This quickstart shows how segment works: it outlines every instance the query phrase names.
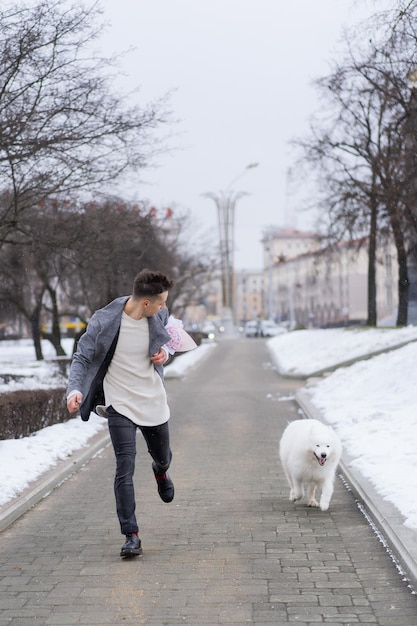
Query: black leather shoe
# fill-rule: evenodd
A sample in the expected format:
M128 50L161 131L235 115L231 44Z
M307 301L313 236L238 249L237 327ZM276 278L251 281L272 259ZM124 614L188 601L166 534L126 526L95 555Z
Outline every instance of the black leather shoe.
M171 502L174 498L174 485L167 473L160 475L155 474L155 470L154 469L155 478L157 482L157 486L159 495L162 500L166 503Z
M126 540L125 544L121 548L120 556L125 557L131 557L138 556L142 554L141 540L134 534L126 534Z

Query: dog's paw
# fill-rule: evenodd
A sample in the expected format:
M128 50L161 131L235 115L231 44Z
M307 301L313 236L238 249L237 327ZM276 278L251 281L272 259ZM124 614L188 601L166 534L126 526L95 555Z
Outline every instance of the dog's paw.
M322 511L327 511L329 508L329 502L322 502L321 500L320 505L321 512Z
M298 492L296 492L293 490L291 490L290 493L289 500L292 502L294 502L301 499L303 496L303 494Z
M309 500L308 505L310 507L318 507L319 505L316 499L314 498L313 498Z

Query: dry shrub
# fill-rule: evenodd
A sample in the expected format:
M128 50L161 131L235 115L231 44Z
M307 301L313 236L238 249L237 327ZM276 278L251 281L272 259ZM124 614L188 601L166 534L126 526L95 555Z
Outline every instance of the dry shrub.
M23 390L0 394L0 439L17 439L28 436L34 432L51 425L67 421L69 417L66 407L65 389L61 388L42 390Z

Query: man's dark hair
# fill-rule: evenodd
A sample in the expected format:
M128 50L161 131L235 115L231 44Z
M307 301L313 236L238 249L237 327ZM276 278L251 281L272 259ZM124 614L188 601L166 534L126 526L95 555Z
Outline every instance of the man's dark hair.
M149 299L169 290L173 286L173 282L160 272L158 271L153 271L149 269L143 269L135 277L133 285L133 296L137 298L149 297Z

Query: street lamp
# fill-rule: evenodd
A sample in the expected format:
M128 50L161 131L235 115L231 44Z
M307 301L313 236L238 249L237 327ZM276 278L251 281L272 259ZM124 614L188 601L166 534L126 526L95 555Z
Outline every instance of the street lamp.
M247 170L252 169L258 167L259 164L256 162L254 162L247 165L242 172L239 173L229 184L226 189L230 189L232 185L244 175L247 171Z
M235 208L237 200L248 194L245 192L235 192L230 188L235 182L245 174L247 170L257 167L259 163L249 163L239 175L232 180L226 188L226 191L222 191L217 194L209 192L202 195L205 197L211 198L216 204L218 216L219 236L221 264L222 290L223 321L226 328L233 325L233 312L234 280L233 269L234 247L234 232Z

